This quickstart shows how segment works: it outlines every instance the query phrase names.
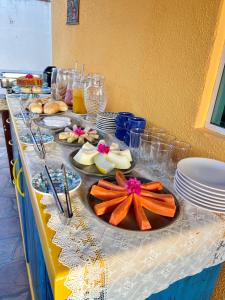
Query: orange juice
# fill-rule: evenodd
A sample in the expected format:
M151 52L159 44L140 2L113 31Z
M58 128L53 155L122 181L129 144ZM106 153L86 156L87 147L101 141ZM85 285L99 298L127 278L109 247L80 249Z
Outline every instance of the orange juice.
M86 110L84 102L84 93L83 88L77 88L73 89L73 112L80 114L85 114L86 112Z

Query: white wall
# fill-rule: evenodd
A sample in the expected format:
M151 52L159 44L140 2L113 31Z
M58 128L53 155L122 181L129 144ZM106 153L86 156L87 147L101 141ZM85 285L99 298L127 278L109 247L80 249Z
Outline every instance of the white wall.
M51 19L51 4L47 2L32 0L0 0L0 70L19 70L42 71L46 66L51 65L52 59Z

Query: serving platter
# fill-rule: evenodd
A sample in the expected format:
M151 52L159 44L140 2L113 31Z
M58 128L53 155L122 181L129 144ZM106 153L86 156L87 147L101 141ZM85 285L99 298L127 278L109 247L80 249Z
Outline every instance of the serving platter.
M87 203L86 204L89 209L98 220L106 224L112 228L120 230L134 231L144 233L149 233L149 231L154 231L162 229L174 223L179 215L180 211L180 207L178 202L175 196L173 195L175 200L176 206L176 212L173 218L166 217L155 214L143 208L146 215L152 227L151 229L144 231L140 231L136 223L135 218L134 212L132 207L123 221L116 226L110 225L109 221L111 213L106 214L101 216L97 216L94 210L95 205L103 202L90 194L91 186L88 192L87 198L86 199ZM152 182L151 180L140 177L135 177L142 183ZM161 193L168 194L172 194L168 189L164 188L160 191L158 191L159 195ZM113 183L116 183L115 179L110 177L105 177L104 179ZM132 178L132 176L126 176L126 179ZM97 184L99 182L95 182L93 185Z
M74 151L69 155L69 159L74 168L80 172L86 175L88 175L100 177L105 177L106 175L100 173L94 164L92 165L84 165L80 164L73 159L74 156L78 153L79 149L78 149ZM128 174L133 170L135 166L135 162L133 161L131 162L131 166L129 169L121 170L124 174ZM115 176L117 169L115 169L113 170L107 174L108 177L112 177Z
M44 117L49 117L54 116L56 115L47 115L40 117L40 114L39 117L35 119L34 118L34 122L37 126L51 130L55 130L59 131L65 128L66 126L61 127L53 126L46 125L44 121Z
M55 142L56 142L63 145L72 147L78 149L79 149L85 144L83 143L84 144L78 143L76 142L78 141L72 142L74 143L69 143L65 140L61 140L59 139L59 135L61 132L65 132L63 130L59 130L59 132L58 130L56 134L55 132ZM97 130L97 133L99 136L100 137L93 142L89 142L91 144L95 146L96 146L101 139L104 139L104 135L100 133ZM73 127L69 126L67 126L71 129ZM76 124L79 128L80 126L80 125ZM87 142L89 141L85 140L85 142ZM83 127L81 126L82 127L80 128L85 128Z

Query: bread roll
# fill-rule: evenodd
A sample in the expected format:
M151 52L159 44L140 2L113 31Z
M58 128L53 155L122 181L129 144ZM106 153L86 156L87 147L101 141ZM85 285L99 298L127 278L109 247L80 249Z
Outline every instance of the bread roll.
M63 112L68 110L68 107L66 103L62 101L57 101L58 104L61 112L62 110Z
M60 111L60 110L59 106L57 102L48 102L50 103L46 103L44 106L44 113L46 114L50 114L48 115L54 114Z
M29 110L33 113L42 113L43 111L42 104L38 103L31 103L29 106Z
M50 97L40 98L40 102L41 101L43 105L53 100L50 98L52 97L48 96Z
M42 104L42 100L40 99L33 99L31 102L31 103Z

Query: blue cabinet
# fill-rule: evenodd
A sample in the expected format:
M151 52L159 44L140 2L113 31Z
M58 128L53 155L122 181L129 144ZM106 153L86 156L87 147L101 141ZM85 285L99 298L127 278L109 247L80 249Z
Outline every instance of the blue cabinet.
M193 276L189 276L176 282L172 284L166 289L158 293L152 295L145 300L204 300L210 300L217 280L220 271L223 264L218 265L205 269L201 272Z
M19 206L18 208L20 212L24 240L26 261L29 265L29 267L32 279L32 283L35 296L35 299L40 300L52 300L53 296L49 280L44 258L36 224L32 206L27 185L26 180L22 172L19 177L20 185L21 189L24 194L24 197L18 193L18 198ZM22 165L18 150L15 141L15 136L13 130L11 129L12 138L14 142L13 145L13 149L14 161L17 161L16 166L16 175L22 167Z

